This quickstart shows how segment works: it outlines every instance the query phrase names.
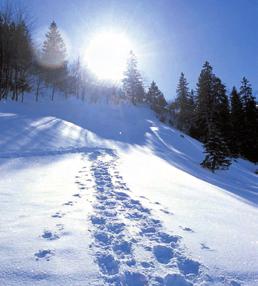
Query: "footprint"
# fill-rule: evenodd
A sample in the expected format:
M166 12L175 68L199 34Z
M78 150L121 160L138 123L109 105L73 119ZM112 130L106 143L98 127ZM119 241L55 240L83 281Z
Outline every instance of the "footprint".
M151 235L155 233L156 233L156 228L155 227L151 227L150 225L150 227L146 226L145 227L141 229L141 235L148 235L146 236Z
M54 255L54 251L47 249L43 249L45 250L40 250L36 253L34 255L36 258L36 260L43 259L47 260L48 262L50 259L50 257Z
M142 219L144 215L141 213L136 211L131 213L126 214L126 217L131 219L138 220Z
M145 268L149 268L153 267L153 264L148 262L144 262L146 261L142 262L141 261L141 266Z
M107 229L111 232L117 234L123 231L124 230L125 224L123 223L110 223L107 225Z
M81 198L81 195L77 193L78 194L73 194L74 198L75 197Z
M119 262L115 260L113 256L110 254L99 254L97 258L97 260L100 270L103 274L110 275L114 275L118 273L119 271Z
M126 261L126 264L130 267L137 265L136 264L136 263L135 259L131 259L131 260Z
M197 275L199 273L200 263L189 258L181 258L178 263L178 266L181 272L185 275L189 274L193 274Z
M213 249L212 249L204 243L200 243L201 247L201 249L206 250L213 251Z
M49 240L55 240L60 238L57 234L50 232L52 231L45 230L41 236L43 238Z
M151 219L150 222L156 225L161 226L161 221L158 219Z
M105 201L104 204L105 205L109 207L111 210L111 208L115 208L115 207L117 203L115 200L110 199L110 200Z
M174 213L169 211L165 209L160 209L160 211L166 214L173 215L174 215Z
M122 192L115 192L115 194L118 200L125 200L129 198L129 197L126 193Z
M153 247L153 251L154 255L158 262L159 262L163 264L168 264L173 257L173 252L172 248L165 246L161 245L157 245Z
M115 210L111 209L110 210L106 210L102 213L107 217L114 217L118 214L117 213Z
M106 223L106 221L104 217L96 216L91 216L91 218L92 224L97 225L102 225Z
M53 215L51 216L54 218L61 218L66 214L64 213L57 212Z
M115 253L119 255L120 254L130 254L132 249L132 243L127 241L121 240L123 241L119 241L115 243L114 244L113 249Z
M148 280L145 275L137 272L134 272L126 271L123 276L122 281L123 279L123 285L132 286L147 286L148 284Z
M145 196L140 196L140 198L148 200Z
M184 286L192 286L193 284L185 279L182 275L178 274L168 274L164 279L164 285L169 286L177 285Z
M97 234L96 232L94 236L95 238L95 239L99 244L107 246L111 244L112 238L113 237L104 232L97 232Z
M160 242L167 243L177 243L180 238L181 237L177 236L170 235L164 232L159 232L158 235L158 239L159 237Z
M71 201L69 201L65 203L62 205L69 206L73 206L74 203Z
M181 229L185 231L194 233L194 231L189 227L184 227L180 226Z
M101 194L99 195L97 195L96 198L101 201L107 201L108 200L108 196Z

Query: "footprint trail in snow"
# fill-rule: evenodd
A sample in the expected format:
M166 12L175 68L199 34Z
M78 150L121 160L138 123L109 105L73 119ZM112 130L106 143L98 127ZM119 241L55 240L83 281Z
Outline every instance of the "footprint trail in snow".
M72 194L73 200L69 200L63 203L60 210L51 215L52 219L60 220L69 212L73 212L77 202L83 198L93 203L93 212L90 216L91 229L93 240L90 246L94 257L99 269L100 279L99 285L116 286L179 286L208 285L228 285L240 286L238 282L232 280L228 282L223 276L217 277L211 277L206 273L208 269L197 261L187 256L181 241L181 237L165 232L161 221L153 216L151 210L143 206L140 200L133 198L133 194L124 181L118 170L119 158L113 150L100 150L82 154L82 159L87 163L75 178L75 183L78 187L78 192ZM65 233L63 224L58 222L53 230L45 229L39 237L47 242L60 240ZM36 261L43 260L49 261L56 254L54 249L45 248L37 251L34 255ZM193 232L191 228L181 227L184 231ZM93 201L83 196L88 194L92 199L93 190ZM211 249L203 243L202 249ZM167 214L174 214L165 210Z
M171 285L189 286L201 280L205 280L201 265L198 262L186 257L183 249L180 243L180 237L164 232L161 221L153 217L150 209L144 207L139 200L132 198L130 190L124 182L117 169L118 159L117 155L111 151L99 151L91 153L89 157L92 164L91 171L95 181L96 200L94 204L94 212L90 218L93 226L93 234L94 240L92 247L100 272L105 284L119 286L119 285L136 286L153 285L157 286L162 285L170 286Z

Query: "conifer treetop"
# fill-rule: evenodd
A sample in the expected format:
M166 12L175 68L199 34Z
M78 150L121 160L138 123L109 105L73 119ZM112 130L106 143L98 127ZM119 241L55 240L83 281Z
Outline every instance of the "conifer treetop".
M43 42L42 53L42 59L43 65L45 65L49 67L59 67L63 65L64 65L66 58L66 47L63 39L55 21L53 21L50 25L48 31L45 36L46 36L46 40Z

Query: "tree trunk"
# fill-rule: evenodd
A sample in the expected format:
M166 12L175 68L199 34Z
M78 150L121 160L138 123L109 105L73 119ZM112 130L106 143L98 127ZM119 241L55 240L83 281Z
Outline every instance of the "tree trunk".
M53 86L52 93L52 98L51 98L53 102L54 98L55 90L55 86Z
M37 81L36 92L36 102L38 102L39 92L40 84L40 80Z

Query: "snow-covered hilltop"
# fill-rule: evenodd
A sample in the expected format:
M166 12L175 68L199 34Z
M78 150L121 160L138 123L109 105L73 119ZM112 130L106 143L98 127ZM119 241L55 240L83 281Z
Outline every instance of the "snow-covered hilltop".
M233 163L228 171L218 171L214 174L200 166L203 156L203 148L201 143L182 133L161 123L150 109L126 103L120 104L89 104L73 98L67 99L61 98L52 103L47 100L38 103L27 101L22 104L7 101L0 104L0 166L1 170L0 187L0 285L97 285L125 285L130 286L153 285L179 286L196 285L258 285L258 209L258 182L254 164L240 159Z

